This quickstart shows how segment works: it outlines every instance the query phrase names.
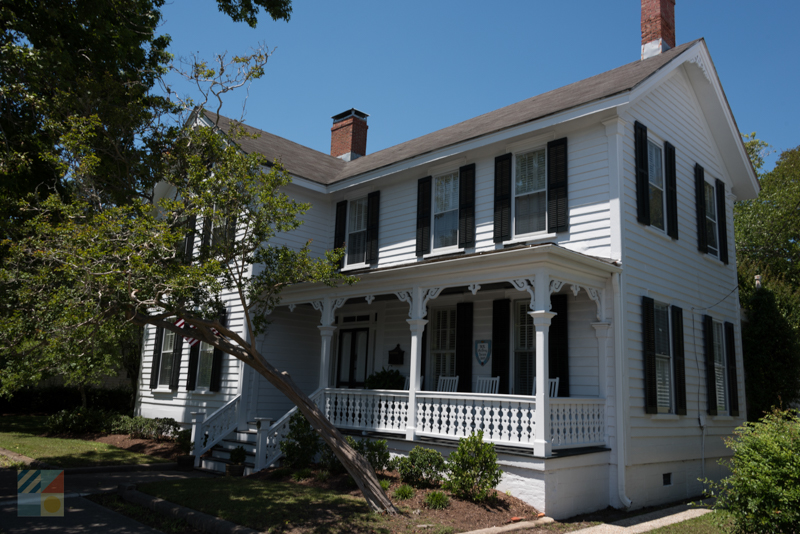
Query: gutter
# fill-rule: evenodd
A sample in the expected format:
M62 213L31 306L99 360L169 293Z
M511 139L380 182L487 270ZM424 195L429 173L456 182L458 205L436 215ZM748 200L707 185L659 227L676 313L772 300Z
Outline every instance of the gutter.
M626 446L625 427L624 392L628 390L623 385L627 363L623 359L625 354L624 345L623 297L622 297L620 273L612 273L612 282L614 293L615 340L615 359L616 419L617 438L616 443L617 465L617 487L619 499L626 509L631 507L632 501L626 496L626 480L625 476L626 462Z

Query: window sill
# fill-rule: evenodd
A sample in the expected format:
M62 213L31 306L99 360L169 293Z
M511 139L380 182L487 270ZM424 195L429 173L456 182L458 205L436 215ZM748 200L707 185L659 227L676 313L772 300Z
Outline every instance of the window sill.
M666 230L662 230L654 227L651 225L644 225L646 229L649 233L653 235L658 236L668 242L672 242L677 241L669 236L666 232Z
M448 248L437 249L430 253L423 255L421 259L425 260L447 256L451 256L456 255L465 254L465 249L457 247L446 247Z
M352 264L344 266L341 270L341 272L358 271L368 269L372 266L367 263L359 263L357 264Z
M650 417L651 420L665 420L663 421L670 420L680 420L680 416L676 414L668 413L660 413L658 414L651 414Z
M714 421L733 421L734 419L732 416L728 415L719 415L715 416L711 416Z
M724 263L720 260L718 256L713 255L709 253L705 253L702 255L706 258L705 259L717 265L721 265L724 266Z
M541 233L537 234L529 234L526 236L519 236L496 244L503 246L511 246L521 244L531 244L550 241L557 237L558 233Z
M156 389L151 389L152 394L172 394L176 392L177 391L166 387L161 386Z
M218 393L206 388L198 388L190 392L193 394L196 395L213 395Z

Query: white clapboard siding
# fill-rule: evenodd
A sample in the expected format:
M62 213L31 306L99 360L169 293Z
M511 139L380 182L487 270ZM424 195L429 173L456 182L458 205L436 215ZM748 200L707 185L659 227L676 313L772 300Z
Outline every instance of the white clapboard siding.
M726 266L716 259L698 252L694 176L695 162L705 167L706 177L722 179L730 193L730 183L696 98L681 72L678 72L629 109L629 124L623 143L625 182L622 201L625 248L624 260L627 293L624 297L627 310L625 340L628 355L630 411L630 439L629 460L632 464L674 461L702 456L701 431L697 422L698 415L707 413L702 315L706 313L721 321L729 321L735 324L738 361L738 382L740 413L744 413L744 387L739 330L737 282L733 238L732 201L726 200L728 246L730 263ZM641 299L643 295L683 308L686 384L688 416L652 416L644 413L644 367L642 353ZM647 127L650 138L662 143L667 140L676 147L679 240L673 240L660 230L639 224L637 218L633 124L637 120ZM708 417L705 455L725 454L718 444L710 444L709 431L726 436L742 418Z

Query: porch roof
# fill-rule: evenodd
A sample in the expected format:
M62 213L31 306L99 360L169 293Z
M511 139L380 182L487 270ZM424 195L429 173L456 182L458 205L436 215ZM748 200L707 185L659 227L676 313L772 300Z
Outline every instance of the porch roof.
M610 274L622 272L622 268L617 261L600 258L567 249L552 243L530 245L523 244L501 249L465 254L457 254L421 260L417 262L346 272L359 277L359 281L351 286L328 287L319 283L312 284L306 283L291 286L282 293L281 305L293 305L306 303L325 298L349 298L394 293L418 286L427 288L478 285L532 278L536 270L544 268L550 272L551 279L561 280L566 283L602 289Z

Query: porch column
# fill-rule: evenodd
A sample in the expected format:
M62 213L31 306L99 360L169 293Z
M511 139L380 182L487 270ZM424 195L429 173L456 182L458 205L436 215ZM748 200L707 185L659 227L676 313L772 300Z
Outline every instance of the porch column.
M320 360L319 383L319 387L320 389L328 387L329 383L330 360L331 352L331 340L336 327L334 326L318 326L321 336L321 351Z
M406 435L406 439L413 440L416 435L416 394L419 387L421 362L422 344L422 336L428 320L422 319L408 319L407 321L410 326L411 338L408 402Z
M549 389L549 329L552 318L557 314L549 311L533 311L528 314L533 318L536 338L536 388L534 420L535 426L534 455L538 457L550 457L552 453L552 445L550 441L550 412Z

